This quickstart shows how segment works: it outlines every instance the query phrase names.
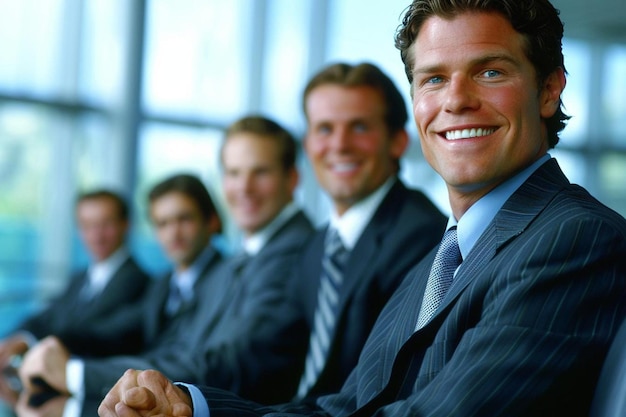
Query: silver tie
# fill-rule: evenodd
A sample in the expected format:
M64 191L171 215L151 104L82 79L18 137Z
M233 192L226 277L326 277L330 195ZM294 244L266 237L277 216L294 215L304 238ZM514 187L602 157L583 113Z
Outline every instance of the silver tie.
M304 397L315 383L325 364L335 324L340 291L343 279L343 269L349 253L344 247L336 230L328 229L326 236L325 249L322 261L322 271L318 293L317 307L314 318L314 324L310 339L309 351L306 358L304 374L301 379L298 391L299 398Z
M434 260L427 283L421 307L416 326L416 331L424 326L433 316L452 283L455 271L461 262L462 258L458 245L456 225L445 232L443 238Z

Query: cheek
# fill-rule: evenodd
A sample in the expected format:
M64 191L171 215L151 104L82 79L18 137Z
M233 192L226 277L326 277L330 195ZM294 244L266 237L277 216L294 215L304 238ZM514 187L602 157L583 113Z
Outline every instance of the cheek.
M261 198L266 197L263 199L272 201L276 199L276 197L279 193L279 188L277 183L271 178L265 179L259 179L255 184L255 189L257 193Z
M351 151L356 154L373 157L377 159L382 159L381 156L391 153L391 142L387 135L387 133L382 131L375 131L363 136L356 137L350 143Z
M167 229L162 228L157 230L156 235L158 240L163 243L167 243L169 239L168 238L168 234L166 230Z
M415 123L420 133L424 133L432 119L436 116L439 107L433 97L422 96L414 97L413 104L413 114Z
M306 152L310 159L314 161L317 159L321 158L324 153L325 147L323 141L315 138L307 138L304 145Z
M238 186L237 187L238 182L235 179L231 178L225 178L222 184L223 191L227 201L231 201L236 197Z

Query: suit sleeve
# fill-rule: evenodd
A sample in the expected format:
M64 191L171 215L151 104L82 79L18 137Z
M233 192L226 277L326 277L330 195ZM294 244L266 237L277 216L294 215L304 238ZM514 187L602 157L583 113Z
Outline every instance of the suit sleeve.
M84 282L85 272L74 274L62 292L51 299L45 308L28 318L20 325L19 330L21 330L29 332L38 339L57 333L62 329L66 320L65 313L67 306L73 304Z
M290 302L290 280L298 278L292 274L294 261L297 255L295 251L290 253L283 252L267 258L254 265L254 273L248 285L244 287L245 294L240 294L246 301L236 314L227 338L208 338L195 367L198 372L197 382L230 390L248 398L267 403L274 403L288 400L294 395L304 356L308 339L308 327L298 307Z

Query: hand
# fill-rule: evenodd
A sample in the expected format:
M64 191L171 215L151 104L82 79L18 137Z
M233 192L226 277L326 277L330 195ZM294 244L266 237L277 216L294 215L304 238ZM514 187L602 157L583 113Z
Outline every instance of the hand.
M19 375L25 390L32 392L36 392L41 390L41 385L47 385L54 390L62 394L69 394L67 387L66 374L66 366L70 356L69 352L61 342L55 336L51 336L44 339L28 351L25 356L19 369ZM40 380L40 384L35 382Z
M15 376L9 375L4 374L0 376L0 401L6 404L12 408L14 408L17 402L19 394L19 387L16 387L12 379Z
M183 417L193 417L192 402L188 394L168 380L164 375L157 371L151 370L143 371L127 370L105 397L98 409L99 417L145 417L160 416Z
M23 354L28 350L28 345L25 338L21 335L17 334L6 339L0 342L0 369L3 369L11 365L11 358L14 356L18 356Z
M35 398L38 394L33 395L33 394L24 391L19 395L19 400L15 408L15 412L18 417L62 417L63 415L68 397L57 395L42 399Z

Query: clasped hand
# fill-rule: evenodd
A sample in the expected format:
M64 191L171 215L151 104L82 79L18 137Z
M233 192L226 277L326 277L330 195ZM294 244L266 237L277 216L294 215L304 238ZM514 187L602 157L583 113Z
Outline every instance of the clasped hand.
M127 370L105 397L98 410L99 417L159 417L163 416L172 417L192 417L193 412L191 399L187 393L175 385L159 372L152 370L141 371L133 370Z
M38 344L29 349L24 356L21 366L19 368L19 375L24 390L31 392L41 391L43 389L55 391L62 395L66 395L70 394L67 387L66 374L66 367L70 356L69 352L58 338L51 336L41 340Z

